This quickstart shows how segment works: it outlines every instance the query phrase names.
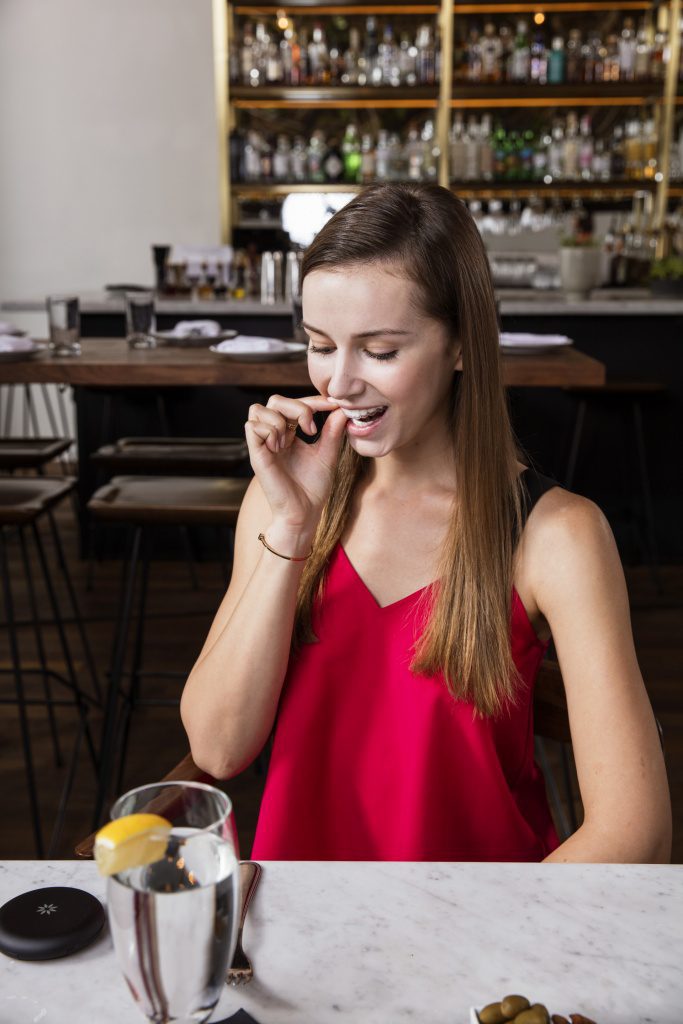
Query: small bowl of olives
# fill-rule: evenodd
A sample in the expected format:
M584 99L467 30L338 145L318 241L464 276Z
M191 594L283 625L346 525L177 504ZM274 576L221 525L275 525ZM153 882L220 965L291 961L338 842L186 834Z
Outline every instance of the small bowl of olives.
M514 994L506 996L498 1002L491 1003L478 1010L472 1008L470 1012L470 1024L597 1024L593 1020L579 1013L571 1013L568 1017L558 1014L550 1014L546 1006L540 1003L533 1003L525 996Z

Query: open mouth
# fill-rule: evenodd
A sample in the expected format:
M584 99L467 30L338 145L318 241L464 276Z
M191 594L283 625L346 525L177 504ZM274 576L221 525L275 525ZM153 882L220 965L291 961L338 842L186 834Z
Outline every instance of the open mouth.
M378 421L384 414L387 408L386 406L379 406L361 410L342 409L352 425L356 427L365 427Z

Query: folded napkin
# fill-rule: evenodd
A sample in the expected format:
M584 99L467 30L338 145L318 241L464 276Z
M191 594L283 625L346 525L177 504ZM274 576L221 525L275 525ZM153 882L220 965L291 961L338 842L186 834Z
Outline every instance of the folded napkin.
M20 331L11 323L6 321L0 321L0 335L11 335L24 334Z
M555 345L559 346L572 344L572 340L568 337L563 335L549 334L517 333L501 332L500 337L500 344L508 347L521 346L527 347L538 346L546 346Z
M182 338L187 337L205 337L209 338L218 336L222 330L219 321L208 320L187 320L178 322L169 333L176 337Z
M233 339L225 340L219 343L216 347L218 351L232 354L245 353L263 353L287 350L289 347L288 343L276 338L259 337L239 335Z
M17 336L5 334L0 334L0 352L8 353L13 352L30 352L36 348L36 343L32 338L24 336Z

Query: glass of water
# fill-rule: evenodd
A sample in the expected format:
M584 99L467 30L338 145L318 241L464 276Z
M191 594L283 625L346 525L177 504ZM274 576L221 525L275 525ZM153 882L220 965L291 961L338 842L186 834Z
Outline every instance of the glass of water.
M154 813L166 818L172 825L165 854L160 860L110 876L107 883L108 916L117 958L132 995L149 1021L159 1024L200 1024L209 1018L220 997L235 947L240 899L238 850L231 802L224 792L203 783L173 782L140 787L120 797L111 810L112 819L135 813Z
M156 342L152 332L156 330L154 304L154 293L150 291L125 292L126 316L126 327L128 346L133 349L150 349L156 347Z
M81 355L80 334L80 320L79 301L77 296L67 295L52 295L47 297L47 306L50 341L49 347L54 356L77 356Z

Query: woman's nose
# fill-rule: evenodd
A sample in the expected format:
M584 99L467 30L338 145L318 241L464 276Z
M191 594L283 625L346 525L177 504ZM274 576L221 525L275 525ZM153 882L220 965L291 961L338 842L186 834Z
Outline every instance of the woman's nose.
M337 353L334 358L332 373L327 388L327 395L338 400L350 398L361 393L363 389L363 383L356 376L352 360Z

